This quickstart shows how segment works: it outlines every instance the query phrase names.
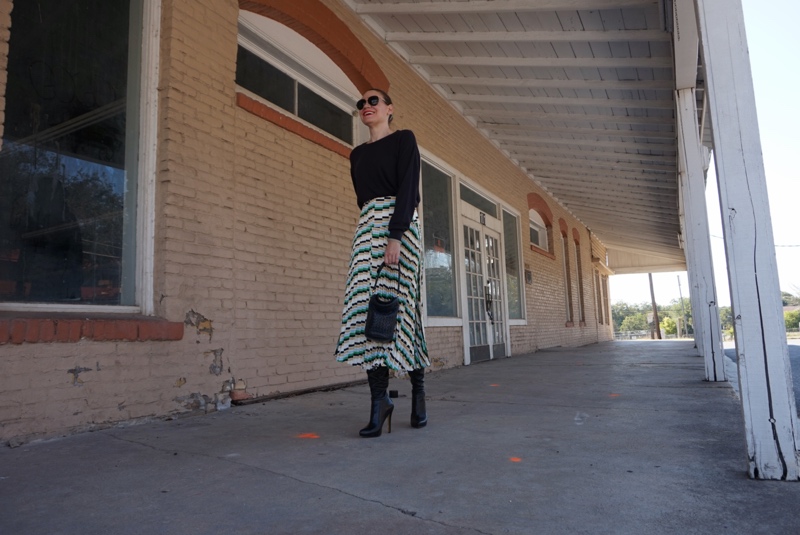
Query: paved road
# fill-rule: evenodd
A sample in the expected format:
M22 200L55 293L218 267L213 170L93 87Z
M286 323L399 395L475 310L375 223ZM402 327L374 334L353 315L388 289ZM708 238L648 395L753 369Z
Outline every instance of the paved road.
M791 365L796 405L799 409L800 407L800 340L793 339L788 341L789 356ZM733 342L725 342L725 355L735 362L737 358ZM738 383L734 376L732 383L738 392ZM800 408L797 412L800 414Z

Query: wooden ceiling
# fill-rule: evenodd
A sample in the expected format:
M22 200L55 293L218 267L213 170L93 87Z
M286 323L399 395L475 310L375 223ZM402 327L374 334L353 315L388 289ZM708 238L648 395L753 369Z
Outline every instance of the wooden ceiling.
M685 256L680 243L680 215L678 195L676 115L674 97L676 83L671 0L346 0L350 7L503 152L590 229L608 248L611 267L619 272L685 270ZM690 59L689 76L697 77L697 48Z

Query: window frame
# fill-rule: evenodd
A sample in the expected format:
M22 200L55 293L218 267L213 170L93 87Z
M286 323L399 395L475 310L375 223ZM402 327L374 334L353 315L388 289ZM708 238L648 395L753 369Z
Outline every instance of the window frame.
M535 209L529 209L529 228L537 231L540 238L540 243L536 243L530 240L530 232L529 235L529 244L538 249L546 252L550 252L549 246L548 231L543 219ZM531 217L535 215L538 219L538 221L534 221Z
M236 91L249 97L277 112L286 116L336 142L351 148L355 147L368 139L368 133L357 119L358 115L353 106L360 95L354 95L315 74L312 69L303 64L301 59L294 58L256 29L243 15L247 11L239 10L237 44L289 77L293 80L293 111L289 111L236 83ZM299 105L298 101L299 95L298 84L301 84L314 93L350 116L352 137L352 144L333 135L314 124L309 122L298 115Z
M136 117L136 126L129 131L137 146L135 150L136 162L125 169L134 177L137 212L132 225L136 249L131 269L134 280L134 305L124 305L4 302L0 302L0 311L97 314L139 314L151 316L155 314L154 289L155 225L156 152L158 123L158 87L160 50L161 0L131 0L129 27L138 31L129 33L128 88L136 90L135 98L130 98L126 112Z
M519 295L521 311L521 318L511 318L509 312L507 320L509 325L527 325L526 293L525 288L524 259L523 255L522 240L520 236L520 230L522 226L520 215L504 205L500 203L502 221L504 222L505 214L515 218L517 222L517 238L516 242L518 267L519 273ZM502 235L504 252L508 244L508 238L505 233L505 228ZM509 299L508 301L508 279L506 275L505 283L506 289L506 305L508 310ZM507 266L504 260L504 267L507 276Z
M420 148L421 156L421 161L450 178L450 195L451 229L453 236L453 272L455 292L455 316L430 316L427 309L427 290L428 286L427 279L422 286L421 298L424 304L423 311L426 326L462 326L461 301L462 297L460 292L461 284L460 280L459 259L456 255L459 249L459 240L457 232L458 220L456 212L456 189L458 181L455 173L444 166L436 162ZM425 246L424 242L425 230L424 226L425 218L425 208L424 189L422 185L422 165L420 171L420 203L418 209L419 222L423 245L423 257ZM424 268L422 276L427 277Z

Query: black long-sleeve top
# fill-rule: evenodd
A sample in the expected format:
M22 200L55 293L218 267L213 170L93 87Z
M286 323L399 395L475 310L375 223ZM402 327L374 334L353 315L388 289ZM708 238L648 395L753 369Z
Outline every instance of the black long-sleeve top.
M404 232L409 228L414 211L419 203L420 154L413 131L407 130L398 130L372 143L365 143L353 149L350 156L351 168L351 176L359 208L372 199L379 197L392 196L396 197L396 201L394 213L389 223L390 238L400 240Z

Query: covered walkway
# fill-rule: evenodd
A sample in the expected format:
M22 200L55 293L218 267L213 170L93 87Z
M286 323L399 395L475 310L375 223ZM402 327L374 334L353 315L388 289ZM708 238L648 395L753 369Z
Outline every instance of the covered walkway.
M409 382L393 379L391 387L399 390L392 433L376 439L359 439L356 432L366 421L369 394L365 385L243 406L210 415L121 427L0 450L0 534L211 534L390 533L395 534L624 533L796 533L800 485L748 479L741 407L729 383L703 382L703 360L688 341L605 342L580 348L558 349L437 372L428 377L430 426L419 431L409 427Z

